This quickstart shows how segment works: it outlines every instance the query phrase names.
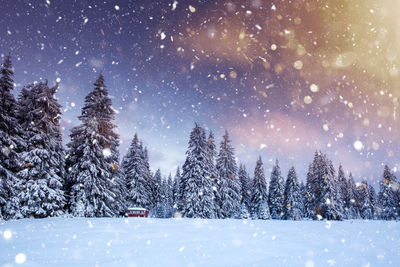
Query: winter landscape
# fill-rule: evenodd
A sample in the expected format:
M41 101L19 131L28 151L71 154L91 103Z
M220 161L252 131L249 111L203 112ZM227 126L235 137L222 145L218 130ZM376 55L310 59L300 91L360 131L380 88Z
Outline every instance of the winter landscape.
M202 0L164 1L13 1L3 0L0 12L0 60L0 266L378 266L398 266L400 261L400 160L399 119L400 49L398 3L367 1L338 0L328 4L317 1L206 1Z

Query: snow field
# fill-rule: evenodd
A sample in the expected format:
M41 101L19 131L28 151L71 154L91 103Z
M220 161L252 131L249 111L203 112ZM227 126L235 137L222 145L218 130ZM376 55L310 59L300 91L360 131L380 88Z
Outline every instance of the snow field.
M291 221L269 220L215 220L193 219L97 218L49 218L45 219L26 219L15 221L0 222L0 266L76 266L251 266L399 266L400 258L400 223L392 221Z

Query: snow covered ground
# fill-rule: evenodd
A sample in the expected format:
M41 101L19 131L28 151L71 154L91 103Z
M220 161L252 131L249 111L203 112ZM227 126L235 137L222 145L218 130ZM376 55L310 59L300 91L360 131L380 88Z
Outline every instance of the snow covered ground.
M0 222L0 266L13 266L21 263L25 266L135 266L308 266L400 266L400 222L362 221L327 222L323 221L299 221L221 220L120 218L78 218L74 219L56 218L40 219L27 219L15 221Z

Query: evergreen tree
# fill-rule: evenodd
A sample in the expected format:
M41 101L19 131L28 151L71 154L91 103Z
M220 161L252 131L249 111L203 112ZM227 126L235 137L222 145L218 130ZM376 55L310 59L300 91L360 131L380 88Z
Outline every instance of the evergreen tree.
M269 210L268 203L267 201L262 201L258 209L258 219L267 220L271 218Z
M163 202L162 187L162 180L160 168L159 170L158 168L152 179L151 185L152 189L152 193L153 205L154 207L158 205L159 203Z
M242 219L246 219L250 218L250 213L248 207L245 203L241 203L241 212L239 218Z
M309 166L307 174L306 182L305 187L304 201L304 205L305 211L304 216L308 218L314 218L315 211L314 210L314 204L316 196L314 195L315 187L315 179L316 173L315 175L314 170L315 168L313 163L312 162ZM314 159L313 162L317 161L316 160L316 155L314 155Z
M208 144L206 140L204 129L196 124L190 135L189 146L186 153L187 157L183 167L183 171L181 179L182 181L182 212L185 217L204 218L216 218L217 214L216 210L217 208L214 199L213 182L210 176L209 168L207 167L208 163Z
M181 186L181 184L180 186L181 180L180 168L178 165L176 173L174 177L173 184L173 205L176 209L180 209L178 208L181 207L180 203L180 199L181 193L180 195L181 189L180 191Z
M169 218L173 217L174 214L176 210L174 207L173 196L173 180L171 174L169 174L166 185L166 205L167 209L166 213L166 217Z
M115 115L102 75L101 74L94 84L94 90L87 95L85 99L85 103L80 117L81 125L73 128L70 136L72 141L68 144L69 150L69 179L71 187L70 190L70 207L71 211L74 216L98 217L109 217L120 213L120 209L124 208L121 197L123 197L120 186L123 184L118 165L119 152L118 154L119 137L114 130L115 126L113 122Z
M122 162L122 169L126 180L127 196L127 202L130 206L146 208L150 208L152 204L152 192L149 186L149 182L150 178L146 167L145 158L143 155L144 153L142 146L136 133L135 134L127 154Z
M173 206L173 182L171 174L170 173L166 182L166 199L167 204L171 209Z
M300 201L301 213L302 217L306 217L307 216L306 207L306 196L307 192L305 184L302 182L300 182L300 184L299 188L301 203Z
M331 161L324 154L323 159L324 164L322 173L323 173L321 184L322 184L322 189L320 201L319 203L322 208L323 214L322 213L323 218L330 220L341 220L344 218L343 209L343 205L336 176L335 175L335 170Z
M373 197L373 196L370 195L374 193L370 190L370 187L367 182L364 178L361 183L359 188L360 202L360 210L361 218L366 219L373 219L374 217L373 204L371 201Z
M239 182L236 175L237 171L237 167L236 162L234 156L234 150L230 143L228 132L226 131L222 141L220 145L220 150L218 155L216 167L217 167L219 184L218 182L218 190L220 198L220 202L218 204L221 208L223 218L232 218L239 217L240 213L240 206L241 196L240 191L241 191Z
M21 152L24 146L21 136L22 132L17 120L17 107L18 105L12 93L14 86L12 64L10 55L7 55L0 70L1 77L0 78L0 218L10 219L15 218L15 219L22 218L22 215L19 209L20 205L18 197L19 192L22 190L20 178L16 175L21 166L19 152Z
M141 156L143 164L143 171L146 177L148 177L147 182L147 186L152 196L152 190L154 183L152 180L153 179L153 175L150 169L149 156L148 151L146 146L145 148L142 142L140 142L140 150L142 151ZM151 197L151 205L155 206L153 197Z
M268 203L270 210L271 218L274 219L280 219L283 214L283 204L284 184L284 180L281 174L281 169L280 169L278 160L276 160L276 162L272 172L269 186L268 199Z
M252 218L256 219L261 217L260 212L261 211L266 212L265 209L266 205L268 208L267 197L267 184L265 178L264 170L263 167L263 163L261 159L261 156L257 161L254 173L253 185L252 186L251 207L251 211L250 211Z
M212 131L209 132L208 141L208 152L207 150L208 159L207 168L209 169L210 177L212 181L212 187L214 195L214 200L216 204L218 207L216 210L217 214L217 218L223 218L221 206L222 201L220 193L218 189L219 189L220 185L220 180L218 176L218 172L216 164L216 158L217 154L214 136Z
M347 198L348 194L347 190L348 190L347 180L341 164L339 165L338 174L338 187L339 191L338 192L340 196L339 196L344 209L344 215L347 219L348 215L348 200Z
M376 210L375 208L377 203L376 198L377 198L376 193L376 192L373 186L369 184L368 186L368 190L369 200L372 216L371 219L376 219Z
M309 216L315 219L319 219L323 218L331 220L339 220L343 219L343 205L340 197L337 179L335 176L335 171L332 162L324 155L319 152L315 152L313 163L310 165L307 177L307 211Z
M378 197L378 202L380 211L379 212L379 217L384 220L395 220L398 215L398 202L396 194L396 190L398 190L398 183L396 178L391 172L388 166L386 164L384 168L383 179L380 184L380 189Z
M158 182L160 183L159 190L159 201L156 203L155 208L155 217L160 218L166 218L167 216L167 203L166 205L167 199L167 182L165 179L161 179L161 175L157 174L158 170L153 178L155 178L154 180L157 184Z
M283 219L288 220L302 220L302 202L300 192L300 188L297 180L297 176L294 166L289 171L286 182L284 194L284 209L283 207L284 212Z
M242 205L244 203L248 211L249 208L250 210L251 194L251 187L250 182L251 184L250 178L246 170L246 168L245 166L241 164L239 168L238 175L241 187L241 197L242 195L241 201Z
M50 216L59 216L64 214L65 198L63 190L63 185L65 178L65 155L63 150L59 123L61 111L61 107L54 97L58 86L58 83L54 88L49 88L47 82L43 82L33 86L28 94L26 89L22 91L22 95L20 99L25 99L21 102L18 114L19 121L22 126L24 134L24 138L28 144L25 148L25 151L21 153L21 159L26 165L17 173L21 178L24 189L19 194L19 198L21 202L21 212L26 217L44 218ZM25 112L30 109L28 117ZM30 97L25 98L26 94Z
M357 191L356 185L353 177L351 173L350 172L349 179L347 185L348 185L346 201L347 213L347 218L350 219L359 219L360 217L359 209L357 203L356 199Z

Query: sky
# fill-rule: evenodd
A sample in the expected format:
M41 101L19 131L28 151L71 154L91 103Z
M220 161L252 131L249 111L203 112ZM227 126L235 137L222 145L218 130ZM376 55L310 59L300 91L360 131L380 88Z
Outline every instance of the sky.
M63 107L62 123L64 142L68 142L70 128L77 125L84 98L93 88L93 83L102 72L116 111L116 122L121 139L121 156L125 154L135 132L149 149L151 169L160 168L165 176L184 162L189 134L195 122L213 131L218 144L225 130L229 132L239 162L246 164L251 174L258 156L262 155L268 177L274 163L278 158L285 177L290 166L294 166L303 181L315 150L320 150L332 159L336 167L341 163L347 173L352 172L356 180L363 178L376 182L381 178L384 164L388 164L397 174L400 164L399 116L400 80L400 1L386 0L334 0L330 1L304 0L279 1L245 0L192 1L170 0L102 1L2 0L0 12L0 54L2 59L11 51L15 73L16 95L26 84L47 79L51 83L60 82L57 98Z

